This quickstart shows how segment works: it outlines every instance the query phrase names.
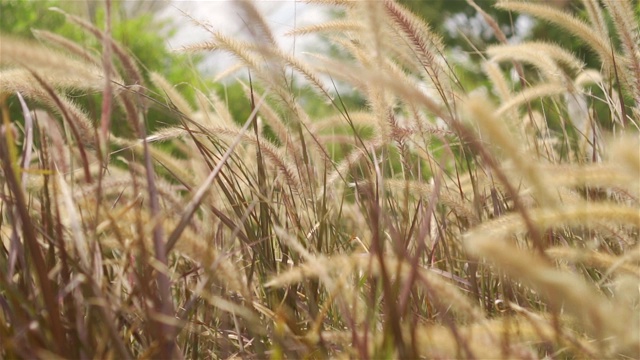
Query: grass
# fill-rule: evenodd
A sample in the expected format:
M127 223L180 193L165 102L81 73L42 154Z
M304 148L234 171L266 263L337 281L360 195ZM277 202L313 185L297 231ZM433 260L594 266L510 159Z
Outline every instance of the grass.
M640 158L638 130L640 107L638 27L629 1L584 1L588 19L539 3L500 1L500 9L529 14L564 28L591 47L603 66L591 70L568 49L536 41L509 45L498 24L484 14L501 42L481 51L488 86L474 90L459 81L449 53L427 24L393 1L365 2L330 1L340 12L339 19L292 31L291 36L320 33L337 49L333 57L318 52L296 57L280 49L266 21L250 1L237 2L249 36L234 39L204 24L212 39L185 50L230 52L249 77L241 77L249 118L235 119L224 100L198 89L194 105L157 72L145 83L140 68L123 47L111 39L108 10L105 31L69 14L67 18L103 43L101 59L54 35L39 36L49 47L0 34L0 90L2 97L0 204L0 355L10 358L640 358L640 233ZM101 93L100 117L92 120L71 95ZM149 108L163 111L174 124L149 134L144 122ZM338 88L355 90L365 101L364 107L347 107ZM307 101L325 102L328 115L315 116L304 109ZM113 134L114 119L133 129L128 136ZM12 119L7 107L17 101L23 110L23 119Z

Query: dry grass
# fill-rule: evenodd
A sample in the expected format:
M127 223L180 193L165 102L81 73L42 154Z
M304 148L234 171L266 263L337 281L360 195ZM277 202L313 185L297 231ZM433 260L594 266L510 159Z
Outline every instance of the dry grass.
M211 40L188 47L188 51L222 51L235 55L241 69L249 70L251 78L243 80L250 117L236 120L219 96L198 91L196 105L189 102L157 72L150 75L152 84L145 84L137 63L104 31L74 16L67 18L104 43L101 59L57 35L38 31L40 41L72 51L70 57L43 46L1 36L0 91L3 104L0 150L0 353L3 358L468 358L640 358L640 159L638 129L640 111L637 20L625 1L584 1L588 20L536 3L504 1L498 7L533 15L567 29L589 45L602 62L602 70L588 68L568 50L549 43L500 44L486 49L483 68L492 87L477 92L463 87L440 39L417 17L392 0L377 2L315 1L342 9L341 18L291 31L292 36L320 33L344 54L339 59L316 53L298 57L279 49L269 26L251 2L238 2L249 35L238 40L210 27ZM70 91L103 94L101 118L92 120L70 97ZM143 124L149 107L162 109L179 124L149 134ZM308 113L298 94L300 84L314 88L313 98L331 109L323 118ZM347 86L367 100L364 108L346 108L337 89ZM124 138L110 133L111 118L125 118L134 133ZM10 118L6 103L20 100L24 121ZM595 109L607 108L612 122L598 121ZM521 75L515 83L507 75L513 68ZM619 49L611 44L610 35L620 39ZM615 25L608 29L603 17L610 17Z

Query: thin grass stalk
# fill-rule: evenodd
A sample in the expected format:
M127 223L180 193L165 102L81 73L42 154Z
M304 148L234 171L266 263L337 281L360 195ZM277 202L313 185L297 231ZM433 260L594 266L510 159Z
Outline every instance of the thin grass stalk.
M401 336L400 318L397 312L395 292L392 290L391 277L385 257L385 250L382 229L383 223L382 221L383 217L381 204L383 201L382 196L384 187L383 182L383 176L374 152L372 152L373 157L374 171L376 181L371 186L369 190L372 195L369 207L369 215L371 223L371 228L373 237L371 251L380 267L381 280L383 289L383 295L386 311L384 331L386 335L385 339L394 343L384 343L383 347L393 346L399 357L404 358L408 356L411 357L410 350L406 346Z
M22 190L26 192L26 184L28 171L27 170L30 165L32 156L34 132L34 122L29 109L24 99L20 93L16 93L20 103L25 121L24 125L26 134L24 139L23 146L20 163L20 167L22 170L21 178Z
M601 60L606 69L612 69L612 61L611 50L608 39L602 38L601 35L591 29L589 24L565 12L555 9L548 5L544 4L527 3L515 1L501 1L496 6L501 9L520 12L527 13L559 26L565 29L581 39L594 50Z
M160 206L158 192L155 179L155 173L149 149L148 142L144 140L146 136L145 126L139 126L140 131L139 135L143 142L143 150L146 173L147 188L149 196L149 204L151 216L154 223L153 228L153 242L155 259L159 264L159 268L156 269L156 277L159 293L158 303L156 304L158 313L164 316L164 320L158 320L159 329L158 330L161 353L169 355L172 357L176 356L181 357L179 349L176 349L175 335L177 330L174 324L169 323L170 319L174 318L174 308L171 293L171 283L167 273L168 269L167 246L164 239L164 231L160 221Z
M53 7L48 10L60 13L66 17L66 19L85 29L99 41L104 43L105 39L110 43L110 47L123 66L126 74L126 79L128 79L131 84L140 85L144 85L144 79L135 63L127 53L119 44L109 37L108 37L94 25L79 17L68 13L59 8Z
M69 125L73 134L76 139L81 158L84 171L85 180L90 183L93 180L88 167L88 159L81 135L78 128L76 126L76 122L82 122L78 119L71 117L71 113L68 112L66 107L54 90L49 84L33 71L29 71L34 78L46 92L50 98L56 105Z
M635 107L640 110L640 36L639 32L640 28L638 25L637 18L634 18L634 10L629 1L615 1L607 0L605 2L613 19L613 23L620 38L623 50L625 55L628 60L627 68L625 72L624 81L629 83L635 102Z
M179 223L171 233L168 238L165 251L170 251L174 247L180 236L202 202L209 188L231 155L235 148L240 143L242 136L251 124L267 93L265 93L258 101L254 109L236 137L215 167L211 171L206 179L186 206Z
M19 169L22 171L21 180L22 190L26 192L26 185L27 167L30 162L33 139L33 120L28 107L20 93L18 91L17 95L22 109L25 122L25 126L27 133L23 148ZM17 212L12 216L16 223L12 230L10 237L10 247L8 261L7 281L11 282L16 268L18 259L26 272L27 263L24 256L25 254L23 246L19 239L18 229L20 224L19 215ZM4 135L9 146L13 148L15 140L11 131L7 131L7 134L0 134L0 136ZM5 118L3 129L7 129L9 124Z
M15 206L22 226L23 241L26 242L31 260L36 269L36 274L47 313L47 318L50 324L49 329L54 341L53 345L54 351L58 354L63 356L69 353L66 340L66 333L62 325L58 303L51 284L47 276L48 272L47 266L37 239L36 233L29 214L29 209L24 194L13 165L16 159L11 157L7 142L1 140L0 145L0 160L4 173L6 182L15 202Z
M31 29L35 38L48 43L59 48L64 51L75 55L86 62L99 66L101 60L84 47L64 37L48 31Z
M275 260L275 250L273 247L273 243L270 238L270 212L266 201L261 200L258 206L260 230L259 231L259 237L264 245L263 250L263 258L268 269L274 271L276 267ZM258 189L261 199L268 199L266 178L265 163L263 159L262 150L260 143L258 127L256 105L254 95L253 84L249 73L251 109L254 117L249 120L252 124L257 145L256 149L256 153Z
M102 93L102 106L100 122L100 135L98 138L98 147L102 156L99 158L108 160L108 149L111 124L112 102L113 93L112 92L111 75L113 71L113 66L111 61L112 57L111 32L111 0L105 0L105 8L106 12L105 23L105 30L102 43L102 64L104 75L104 87Z

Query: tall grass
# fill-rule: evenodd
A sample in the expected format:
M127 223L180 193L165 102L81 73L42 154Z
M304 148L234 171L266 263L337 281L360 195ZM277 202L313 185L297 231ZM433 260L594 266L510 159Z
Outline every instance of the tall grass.
M103 28L71 15L67 18L103 43L101 58L54 34L37 33L42 45L0 35L0 88L2 103L0 202L0 353L3 358L488 358L640 358L640 178L638 28L629 1L584 1L588 19L536 2L500 1L498 8L531 15L562 27L583 41L601 61L600 69L590 69L567 49L543 42L508 43L498 24L483 12L502 43L481 50L488 86L472 90L458 78L459 65L448 58L449 51L429 26L396 2L311 1L337 7L337 20L293 30L290 36L321 35L337 50L335 58L322 52L295 56L280 48L271 28L251 1L236 2L248 35L235 39L205 24L211 40L185 49L231 53L248 77L238 77L245 89L248 118L236 119L219 95L199 89L193 104L159 74L151 73L149 84L128 52L109 36L109 0ZM103 104L99 118L91 119L72 97L99 92ZM148 134L144 118L150 108L162 109L172 126ZM365 99L364 107L348 107L340 89L350 89ZM304 106L311 100L324 102L328 115L316 116ZM112 134L114 121L130 125L130 136ZM24 119L11 119L7 104L18 102ZM300 95L305 87L314 91L305 98Z

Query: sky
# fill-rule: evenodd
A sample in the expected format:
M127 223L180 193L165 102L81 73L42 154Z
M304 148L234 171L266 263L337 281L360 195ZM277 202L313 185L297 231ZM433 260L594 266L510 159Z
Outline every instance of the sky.
M243 33L244 23L233 1L229 0L185 1L178 0L173 0L170 5L163 10L160 17L170 17L179 24L179 30L175 37L169 41L169 47L174 49L208 40L209 33L194 24L185 14L198 21L210 24L214 29L219 30L228 35L237 36ZM287 32L301 26L322 22L328 19L327 8L292 0L266 1L257 1L257 6L271 26L276 38L280 43L281 47L287 51L298 53L313 45L318 40L311 37L298 37L284 36ZM206 72L219 72L234 64L232 57L216 54L208 57L202 70Z
M243 20L233 0L171 0L168 5L157 15L161 17L170 17L178 26L178 34L168 41L169 48L177 50L184 46L196 44L209 39L210 35L207 31L196 25L189 17L203 23L209 24L212 28L232 37L241 37L245 31ZM330 7L313 4L308 4L299 0L255 0L257 7L265 17L282 49L298 56L306 50L313 50L318 51L323 45L317 36L287 36L286 33L298 27L314 24L322 23L330 18ZM488 26L479 14L468 18L460 13L447 21L445 25L446 31L456 32L463 28L478 36L484 32L491 31ZM230 55L220 53L206 54L206 59L199 70L208 75L216 75L233 66L237 63ZM516 33L509 42L520 42L530 30L533 23L529 16L518 16L515 21Z

